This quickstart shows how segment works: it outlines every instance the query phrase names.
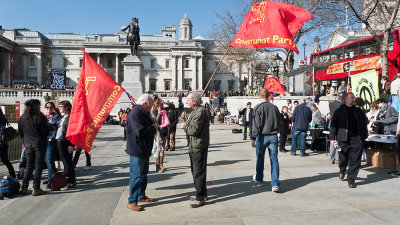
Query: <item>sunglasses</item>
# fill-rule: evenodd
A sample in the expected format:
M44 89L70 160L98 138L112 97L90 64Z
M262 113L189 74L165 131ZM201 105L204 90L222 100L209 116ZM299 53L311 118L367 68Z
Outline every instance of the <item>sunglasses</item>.
M60 104L59 108L63 108L65 106L61 105Z
M44 108L49 109L53 108L55 107L46 107Z

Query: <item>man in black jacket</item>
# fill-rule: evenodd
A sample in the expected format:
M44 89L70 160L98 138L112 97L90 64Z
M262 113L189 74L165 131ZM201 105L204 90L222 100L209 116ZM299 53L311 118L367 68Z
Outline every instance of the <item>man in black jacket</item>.
M156 200L145 195L145 191L147 186L147 174L149 170L149 159L150 158L154 140L154 136L156 133L156 127L153 123L153 120L150 118L149 113L153 105L153 99L151 95L147 94L142 94L137 101L137 106L128 114L127 121L127 148L126 152L130 155L130 184L128 203L127 207L133 211L139 211L142 209L138 204L138 202L152 202Z
M244 137L243 135L243 140L246 140L247 138L247 128L249 128L249 135L251 138L252 134L252 127L253 110L251 107L251 102L248 102L247 105L247 107L243 109L238 113L243 116L243 127L244 125L243 131Z
M355 96L352 92L345 95L345 104L335 111L331 122L330 135L331 145L338 145L341 149L339 153L339 179L343 180L345 176L346 167L349 166L347 178L349 188L356 188L355 180L357 177L359 169L361 165L362 143L368 136L367 126L368 124L368 119L363 111L359 108L355 106Z
M306 105L306 100L301 98L300 102L301 104L296 107L293 113L292 120L293 124L292 137L291 155L295 156L296 155L297 143L299 137L300 139L300 155L301 157L309 155L306 152L306 133L308 129L310 123L312 119L312 112L310 108Z

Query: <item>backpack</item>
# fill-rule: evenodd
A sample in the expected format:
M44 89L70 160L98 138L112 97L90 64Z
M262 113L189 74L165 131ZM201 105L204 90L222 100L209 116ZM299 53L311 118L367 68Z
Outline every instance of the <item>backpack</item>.
M57 172L55 173L54 173L51 180L50 185L52 191L57 191L61 189L63 187L68 183L68 173L66 172Z
M0 198L6 197L10 198L17 194L19 194L18 193L20 189L20 183L9 176L4 176L3 179L0 180Z

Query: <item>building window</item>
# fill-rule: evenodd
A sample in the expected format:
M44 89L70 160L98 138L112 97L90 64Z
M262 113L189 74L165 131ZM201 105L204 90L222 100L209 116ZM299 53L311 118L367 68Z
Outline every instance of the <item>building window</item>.
M156 89L156 80L155 79L151 79L150 82L150 89L151 91L155 91Z
M165 67L166 69L170 68L170 61L168 58L165 62Z
M35 66L35 58L36 60L35 56L31 56L30 59L30 66Z
M221 81L219 80L215 80L214 83L214 90L216 91L220 91Z
M234 90L234 86L235 82L234 80L228 80L228 87L229 91Z
M151 59L150 64L151 69L152 68L155 68L156 60L157 59Z
M83 65L83 59L80 59L79 62L80 67L84 66Z
M185 59L184 62L184 68L187 68L185 69L189 68L190 64L189 63L189 59Z
M108 59L107 62L107 64L108 68L112 68L113 66L113 60L112 59Z
M165 80L165 90L167 91L171 90L170 89L171 80Z
M187 79L185 80L184 81L184 89L189 91L193 90L191 88L191 80Z
M64 58L64 67L66 68L68 65L68 59L66 58Z

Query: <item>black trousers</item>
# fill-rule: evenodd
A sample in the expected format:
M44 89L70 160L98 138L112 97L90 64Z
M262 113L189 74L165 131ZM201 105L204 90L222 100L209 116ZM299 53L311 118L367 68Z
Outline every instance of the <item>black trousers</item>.
M287 142L287 137L288 135L284 133L280 133L279 148L279 150L285 150L286 140Z
M33 189L35 190L40 189L40 183L46 152L46 145L34 147L30 146L30 147L25 146L26 162L26 167L21 187L24 188L28 188L30 179L31 179L32 173L34 169L33 182Z
M58 141L57 144L58 149L60 157L63 163L64 167L64 171L67 171L68 173L68 183L73 184L76 182L75 171L72 159L73 153L69 153L68 150L68 143L64 141Z
M200 201L204 199L204 197L207 197L206 179L207 171L207 160L208 148L207 148L197 152L189 152L189 154L191 165L191 170L193 177L196 194L195 192L196 200Z
M14 169L12 165L9 160L8 155L8 145L4 143L0 143L0 156L1 160L3 163L7 168L11 177L16 178L15 170Z
M75 153L75 155L73 159L73 164L74 168L75 168L79 160L81 152L82 152L82 149L80 148L76 148ZM91 166L91 157L88 152L84 150L86 158L86 166Z
M339 167L340 171L344 173L346 171L346 167L349 166L347 177L347 180L350 181L354 182L356 180L359 170L361 166L362 144L360 138L360 136L356 136L354 137L348 137L348 140L345 142L340 142L339 140L338 144L341 149L339 153Z

